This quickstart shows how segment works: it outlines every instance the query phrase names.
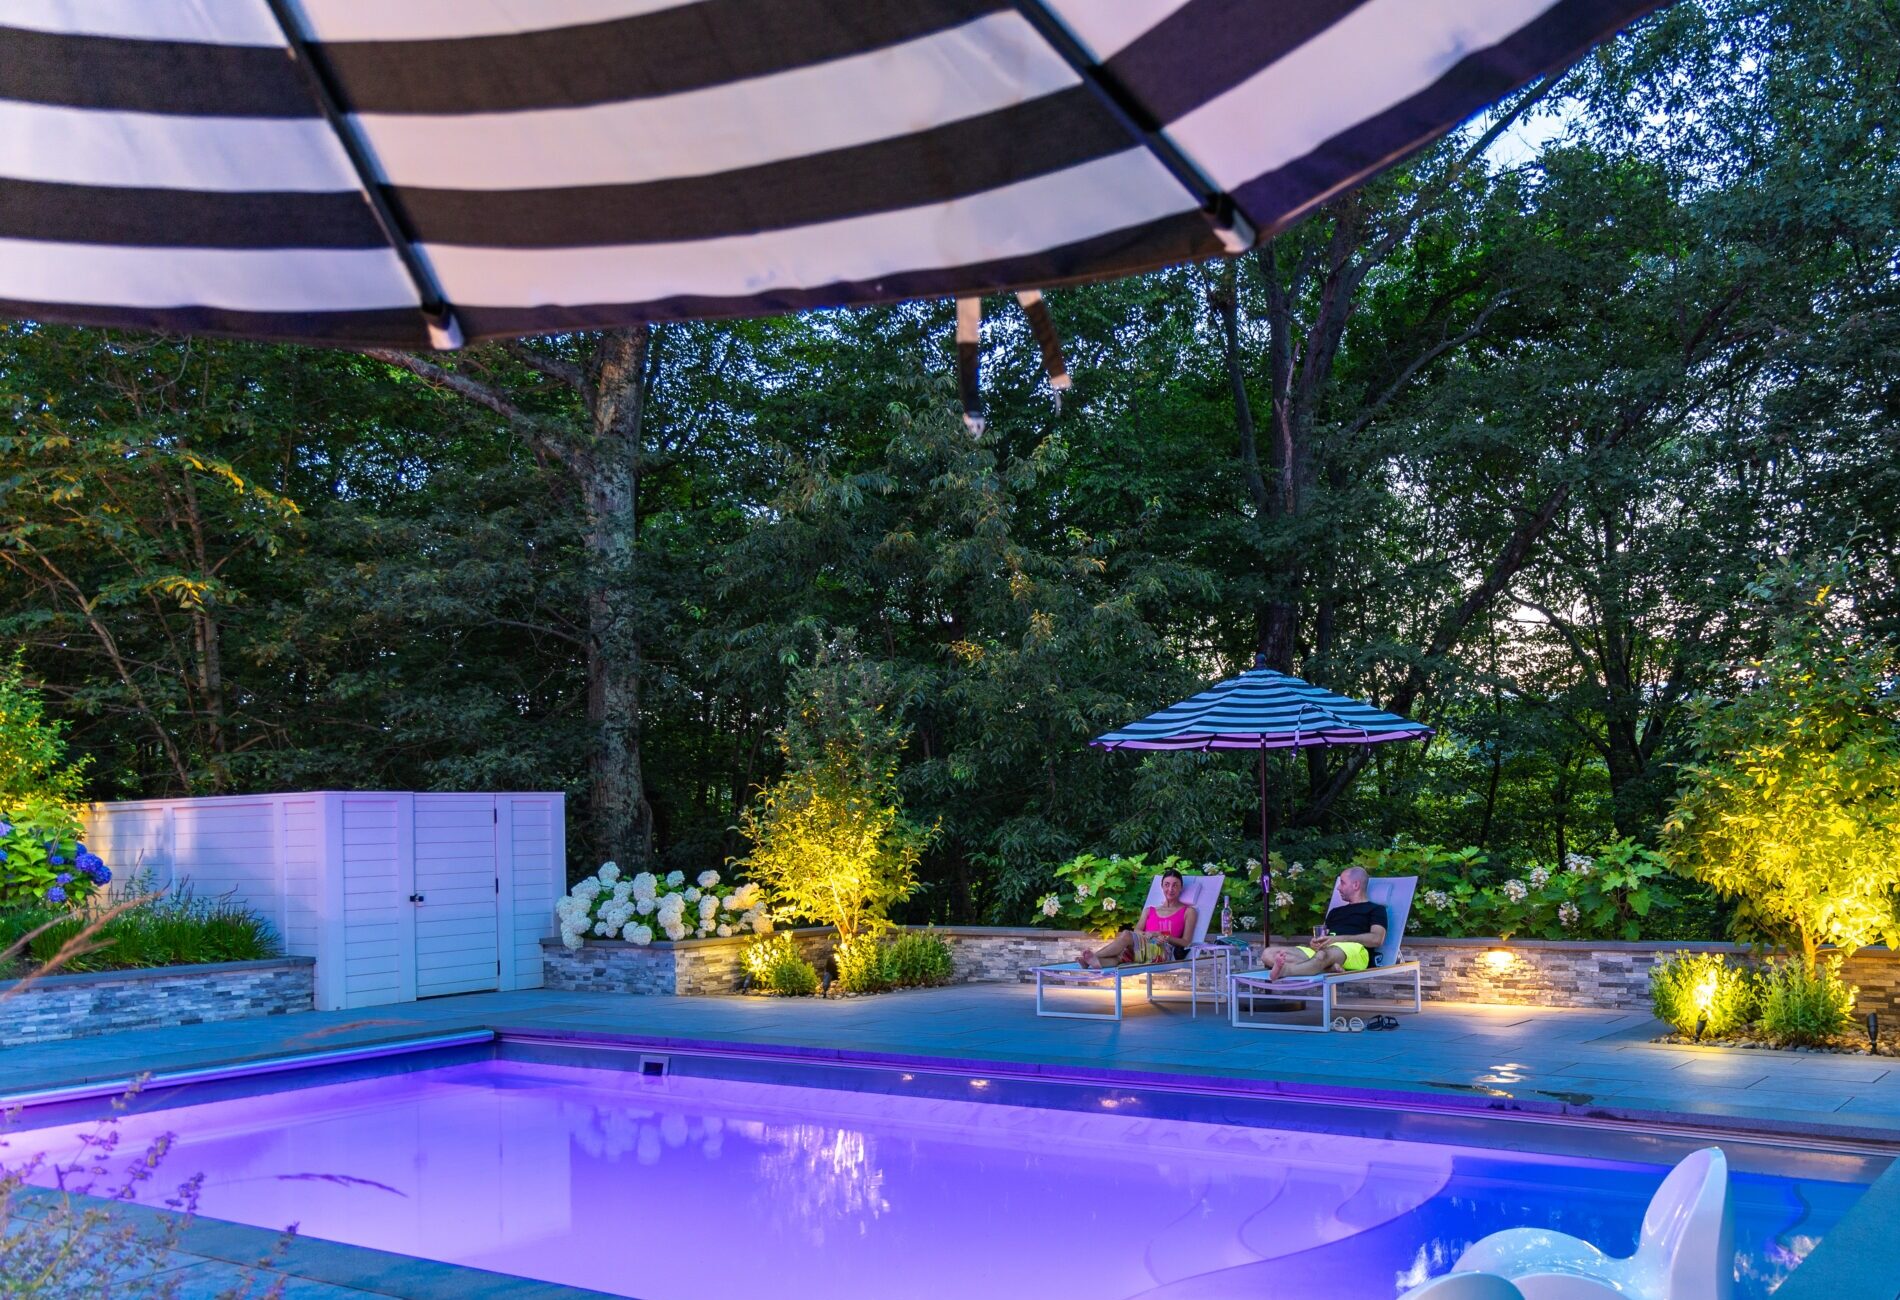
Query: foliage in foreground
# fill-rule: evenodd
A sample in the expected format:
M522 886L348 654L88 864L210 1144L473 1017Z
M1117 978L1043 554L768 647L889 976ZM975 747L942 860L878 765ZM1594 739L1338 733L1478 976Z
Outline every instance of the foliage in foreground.
M917 866L936 831L905 817L897 786L898 764L908 729L896 720L890 683L870 662L856 656L848 643L824 647L816 661L793 678L790 715L779 739L789 770L744 810L741 823L753 849L739 864L768 890L776 903L775 919L801 919L835 927L842 938L883 928L890 908L917 890Z
M690 884L681 870L658 876L647 871L624 876L617 863L610 861L576 883L556 904L556 918L564 947L578 951L586 938L617 939L643 947L661 938L674 943L689 938L729 937L734 934L767 933L772 929L770 909L758 884L728 885L714 869L701 872Z
M1757 968L1729 964L1724 954L1678 952L1657 963L1650 971L1651 1004L1656 1016L1684 1036L1720 1038L1751 1030L1771 1043L1790 1046L1824 1044L1853 1028L1853 1012L1858 989L1841 978L1842 959L1837 956L1820 961L1811 969L1799 959L1782 959Z
M86 950L71 956L61 965L74 973L266 959L282 954L280 939L266 919L233 899L197 899L188 887L118 912L94 928ZM0 912L0 950L8 948L39 927L41 932L27 940L17 960L30 967L42 966L93 924L92 913L21 907Z
M1824 944L1851 950L1878 941L1900 947L1900 696L1893 688L1900 666L1892 645L1855 629L1829 585L1802 591L1796 609L1774 622L1774 643L1751 681L1729 701L1700 708L1694 725L1697 756L1666 827L1670 851L1689 871L1735 901L1742 924L1795 953L1811 973ZM1799 580L1784 576L1758 586L1756 596L1768 602L1791 595Z
M840 939L832 953L838 988L849 993L873 993L902 988L934 986L950 981L953 963L947 942L940 936L928 931L904 933L887 942L869 933Z
M751 990L767 994L785 996L808 996L816 993L821 985L817 969L799 953L794 937L788 930L774 933L760 936L747 945L741 956L741 962L750 979Z
M1773 963L1761 973L1759 985L1761 1024L1764 1035L1777 1042L1799 1045L1821 1043L1852 1028L1854 1007L1858 989L1841 978L1841 958L1833 957L1811 965L1791 959Z
M1754 972L1742 966L1729 964L1725 954L1677 952L1657 963L1650 971L1650 994L1654 1015L1683 1035L1722 1037L1747 1027L1756 1018L1759 1002Z
M1723 922L1707 891L1672 871L1662 855L1630 840L1611 841L1592 855L1571 852L1560 870L1537 862L1514 866L1472 846L1456 849L1398 839L1386 848L1362 849L1341 860L1285 861L1277 851L1272 856L1273 899L1269 922L1274 934L1301 934L1323 918L1339 871L1357 865L1373 876L1415 876L1419 879L1408 932L1428 936L1560 939L1719 939ZM1151 865L1144 856L1082 854L1053 870L1065 889L1043 895L1034 918L1037 923L1109 934L1135 919L1152 877L1170 866L1185 872L1196 869L1176 856ZM1259 862L1250 859L1241 866L1204 862L1197 870L1228 875L1227 893L1241 928L1251 932L1259 922Z
M1188 861L1172 854L1151 865L1144 854L1105 856L1085 852L1054 868L1058 889L1042 896L1037 903L1037 922L1109 936L1137 922L1153 879L1171 868L1187 876L1197 870ZM1219 864L1205 863L1198 870L1204 874L1222 870Z

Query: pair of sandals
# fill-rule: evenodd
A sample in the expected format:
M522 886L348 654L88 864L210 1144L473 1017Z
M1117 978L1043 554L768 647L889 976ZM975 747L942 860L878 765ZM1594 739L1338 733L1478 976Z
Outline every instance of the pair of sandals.
M1394 1030L1400 1026L1397 1017L1385 1014L1379 1014L1363 1020L1359 1017L1335 1016L1331 1023L1332 1030L1336 1032L1350 1032Z

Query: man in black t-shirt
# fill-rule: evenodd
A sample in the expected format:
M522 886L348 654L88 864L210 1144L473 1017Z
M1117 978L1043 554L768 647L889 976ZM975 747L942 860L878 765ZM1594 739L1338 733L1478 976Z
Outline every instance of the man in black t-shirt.
M1388 917L1384 906L1367 900L1368 874L1355 866L1340 873L1336 889L1341 902L1327 913L1325 923L1329 934L1308 946L1268 948L1264 960L1274 979L1303 977L1337 971L1356 971L1368 968L1373 950L1382 946L1386 940Z

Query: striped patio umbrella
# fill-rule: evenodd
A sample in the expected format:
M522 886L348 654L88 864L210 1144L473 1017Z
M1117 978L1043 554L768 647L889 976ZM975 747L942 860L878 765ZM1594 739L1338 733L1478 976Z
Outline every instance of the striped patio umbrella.
M1324 200L1401 159L1507 92L1571 60L1659 0L551 0L8 0L0 6L0 316L358 346L453 347L468 339L1050 286L1248 250Z
M1168 750L1248 749L1258 755L1262 847L1263 935L1270 940L1272 891L1267 793L1266 751L1337 745L1363 745L1404 740L1428 740L1434 729L1266 667L1264 656L1256 656L1255 667L1188 699L1094 739L1090 744L1105 749Z

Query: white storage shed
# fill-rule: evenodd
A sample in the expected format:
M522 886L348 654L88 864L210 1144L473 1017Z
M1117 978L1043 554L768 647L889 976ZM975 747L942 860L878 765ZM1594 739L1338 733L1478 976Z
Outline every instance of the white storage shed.
M229 897L256 910L276 926L288 954L313 956L318 1010L363 1007L456 993L541 986L541 940L556 933L553 905L565 890L564 795L556 793L317 792L136 801L93 805L86 816L87 842L115 872L115 889L144 871L155 886L189 885L198 898Z

